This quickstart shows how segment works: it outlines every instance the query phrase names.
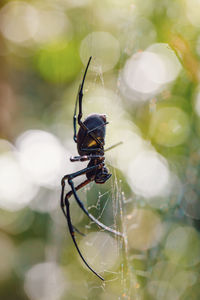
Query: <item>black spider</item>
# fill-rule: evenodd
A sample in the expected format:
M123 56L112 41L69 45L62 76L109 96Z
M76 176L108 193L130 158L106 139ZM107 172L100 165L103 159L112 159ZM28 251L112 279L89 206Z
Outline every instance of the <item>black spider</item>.
M83 87L88 68L92 57L90 57L85 71L81 85L79 86L79 90L76 101L73 119L74 131L74 136L73 138L77 145L78 152L80 156L75 156L70 158L71 162L80 161L85 161L89 160L88 166L82 170L64 176L61 181L62 188L61 193L61 208L66 218L72 239L78 252L83 261L90 270L101 279L105 280L91 268L85 260L78 247L75 237L75 231L81 234L71 223L70 211L69 206L70 206L69 199L71 195L74 195L76 201L85 214L95 223L100 227L118 236L123 236L122 233L110 228L103 224L92 215L88 211L78 196L76 191L80 189L92 181L94 181L98 184L103 184L110 178L112 174L109 174L108 170L105 166L104 162L105 158L103 152L111 149L121 143L119 143L105 150L104 149L105 127L108 122L106 122L106 115L102 114L90 114L83 122L81 121L82 115L82 109ZM85 174L87 179L76 187L74 185L73 178ZM65 180L67 180L69 185L71 186L71 190L64 196ZM78 105L79 103L78 123L80 127L78 133L76 133L77 119L76 114Z

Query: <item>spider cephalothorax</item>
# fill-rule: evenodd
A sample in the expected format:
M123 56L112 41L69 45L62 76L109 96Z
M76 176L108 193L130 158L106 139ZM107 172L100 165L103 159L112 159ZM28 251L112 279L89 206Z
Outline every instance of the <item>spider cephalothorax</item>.
M62 188L61 195L61 207L66 218L71 236L77 250L80 256L89 269L101 279L105 280L91 268L85 260L80 251L75 238L75 231L81 234L79 230L72 226L69 205L70 207L69 198L73 194L78 204L85 214L95 223L100 227L118 236L123 236L121 233L103 224L92 216L88 211L78 196L76 191L80 189L92 181L98 184L104 184L111 176L108 170L105 166L104 160L105 162L104 151L106 126L108 123L106 120L106 115L102 114L96 114L96 113L89 115L82 123L82 109L83 87L88 68L91 60L91 57L90 57L80 86L75 106L74 117L73 115L74 135L74 140L77 144L77 149L80 156L74 156L69 159L73 162L78 161L89 161L87 167L79 171L64 176L61 181ZM73 179L76 177L85 174L87 179L76 187L74 186ZM71 190L64 196L65 180L67 180L71 188ZM77 135L77 106L79 103L78 123L80 127ZM110 149L119 144L117 144L109 148Z

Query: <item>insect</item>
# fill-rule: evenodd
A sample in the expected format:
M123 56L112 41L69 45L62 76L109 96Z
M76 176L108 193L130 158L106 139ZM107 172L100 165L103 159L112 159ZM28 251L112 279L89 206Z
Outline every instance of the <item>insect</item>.
M77 250L81 258L87 267L96 275L101 279L104 280L100 275L91 268L84 258L79 248L75 238L75 232L82 233L72 225L70 214L70 207L69 198L73 195L80 208L90 219L100 227L118 236L123 236L121 233L103 224L92 215L89 212L85 207L83 203L79 198L77 191L92 181L98 184L104 184L111 176L104 162L105 158L103 153L122 143L116 144L105 150L104 151L105 137L105 128L108 123L106 120L106 115L102 114L96 114L96 113L89 115L82 123L82 110L83 88L88 68L92 57L90 57L86 67L84 75L78 91L75 107L73 119L74 135L73 139L77 145L79 156L74 156L70 158L71 162L84 161L89 161L87 167L74 173L66 175L62 178L61 183L62 188L61 193L61 208L66 218L70 234ZM75 188L73 178L86 174L86 180L77 186ZM71 188L71 189L66 195L64 191L66 180ZM77 120L77 107L79 107L78 120ZM80 126L77 134L77 121L79 126Z

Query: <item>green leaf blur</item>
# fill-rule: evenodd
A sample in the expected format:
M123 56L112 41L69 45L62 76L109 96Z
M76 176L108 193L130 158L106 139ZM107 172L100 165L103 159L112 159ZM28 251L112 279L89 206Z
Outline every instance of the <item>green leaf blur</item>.
M120 0L62 0L28 1L2 0L0 4L0 300L76 300L80 299L111 300L200 300L199 276L200 272L200 75L200 0ZM86 167L88 162L70 162L70 156L78 156L77 145L74 141L73 115L78 92L88 60L92 56L83 88L83 120L92 113L106 114L105 164L112 176L104 185L91 182L78 191L78 196L90 213L102 223L124 234L124 239L100 228L85 215L78 205L73 195L69 198L72 223L82 234L75 233L77 243L87 263L104 278L104 283L84 265L70 237L66 219L60 207L61 180L64 175L73 173ZM85 176L79 176L73 181L76 187L85 180ZM71 190L66 180L65 193Z

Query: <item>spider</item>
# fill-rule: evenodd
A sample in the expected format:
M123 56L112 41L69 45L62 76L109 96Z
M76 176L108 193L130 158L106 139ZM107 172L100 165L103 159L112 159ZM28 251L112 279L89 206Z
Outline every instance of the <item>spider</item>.
M73 138L77 146L79 156L70 157L70 162L85 161L89 161L87 167L81 170L71 174L64 175L61 181L61 208L66 218L70 234L74 244L81 258L87 267L97 276L102 280L105 279L91 268L84 258L79 248L75 238L75 231L83 235L81 232L72 225L70 214L70 207L69 198L73 195L80 208L89 218L101 228L119 236L123 236L123 234L103 224L92 215L89 212L79 198L76 191L82 188L92 181L98 184L104 184L111 176L104 164L105 157L104 156L104 152L113 148L122 142L118 143L104 150L105 127L108 123L106 120L106 115L93 113L91 114L82 122L82 110L83 88L89 65L92 57L90 57L86 67L82 82L80 85L76 100L73 118L74 135ZM87 179L77 186L75 188L73 178L86 174ZM64 191L66 179L71 189L66 195ZM77 135L77 107L79 104L78 123L80 127Z

